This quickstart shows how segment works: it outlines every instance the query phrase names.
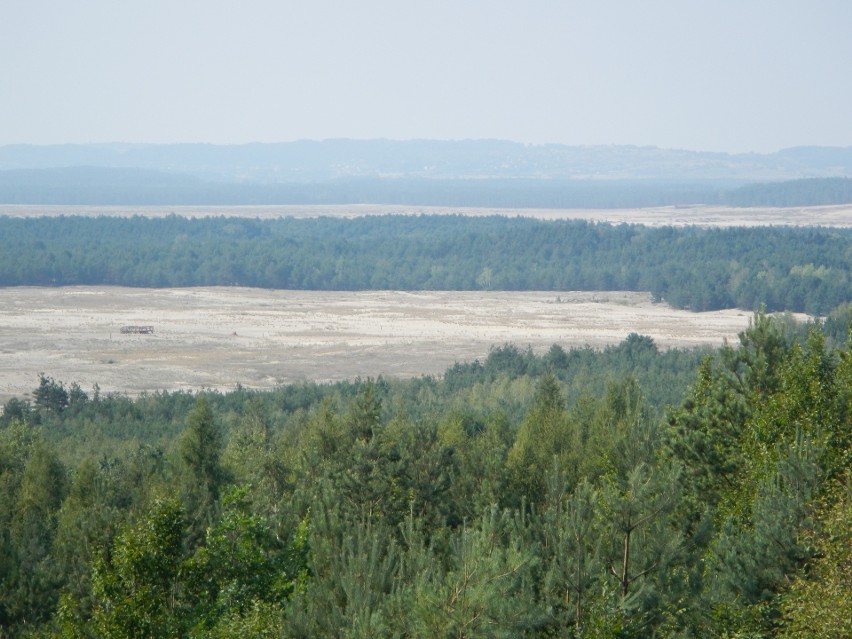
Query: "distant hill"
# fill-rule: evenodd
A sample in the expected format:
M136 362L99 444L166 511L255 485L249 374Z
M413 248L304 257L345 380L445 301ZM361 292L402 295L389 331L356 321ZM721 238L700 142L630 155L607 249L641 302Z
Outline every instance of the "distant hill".
M197 144L152 145L148 144L26 145L0 146L0 170L90 166L109 168L134 168L186 174L213 181L265 183L310 182L344 178L384 178L395 177L457 179L618 179L771 181L819 177L852 177L852 147L801 147L770 154L727 154L629 146L603 146L529 145L497 140L437 141L327 140L263 144L225 145Z
M519 208L610 208L702 204L728 204L736 206L834 204L852 202L852 148L801 147L772 154L729 154L660 149L655 147L527 145L495 140L449 141L328 140L227 146L202 144L157 145L123 144L31 146L0 146L0 204L162 205L167 204L398 204Z

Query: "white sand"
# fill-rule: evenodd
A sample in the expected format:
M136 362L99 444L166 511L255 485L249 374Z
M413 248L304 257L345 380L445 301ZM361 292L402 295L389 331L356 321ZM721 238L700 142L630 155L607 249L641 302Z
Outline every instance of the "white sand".
M0 205L0 215L18 217L73 215L126 217L136 215L148 217L164 217L172 214L188 217L203 217L216 216L270 219L285 217L307 218L322 217L352 218L373 215L396 215L456 214L470 216L498 215L528 217L551 220L582 220L618 224L622 223L641 224L654 227L667 226L729 227L738 226L801 226L852 227L852 205L813 206L809 207L753 207L743 208L698 205L678 207L673 206L625 209L514 209L410 206L406 205L270 205L248 206L160 206Z
M485 358L492 346L509 342L541 352L556 342L564 347L615 344L632 332L649 335L662 347L688 347L731 340L746 327L751 314L737 309L694 314L651 302L648 294L621 292L336 292L280 291L238 288L142 289L110 287L0 288L0 401L25 395L37 386L40 371L66 383L76 381L88 392L97 382L102 390L136 394L145 391L211 388L226 390L236 385L264 389L303 379L325 381L384 375L402 377L441 373L455 362ZM119 332L123 325L154 325L154 335L126 335Z

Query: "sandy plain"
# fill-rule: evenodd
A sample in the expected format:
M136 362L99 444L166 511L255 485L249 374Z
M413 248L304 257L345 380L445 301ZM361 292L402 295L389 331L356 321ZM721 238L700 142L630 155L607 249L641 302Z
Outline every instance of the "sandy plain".
M656 227L663 226L733 227L752 226L803 226L852 227L852 205L813 206L809 207L756 207L742 208L702 205L623 209L513 209L384 205L269 205L247 206L135 206L0 205L0 216L20 217L73 215L126 217L130 216L161 217L172 215L191 217L204 217L217 216L268 219L283 217L309 218L314 217L327 217L350 218L372 215L445 215L454 214L470 216L504 215L514 217L529 217L548 220L589 220L594 222L618 224L622 223L639 224Z
M42 372L66 383L77 382L88 392L96 382L104 392L138 393L165 390L231 389L237 384L261 390L300 380L330 381L382 375L403 377L441 373L455 362L487 357L490 347L509 342L541 352L552 345L600 347L622 341L631 331L651 336L662 348L720 344L746 327L751 314L737 309L695 314L651 302L648 294L617 292L335 292L275 291L239 288L141 289L106 287L37 288L0 288L0 401L29 395ZM228 216L264 219L283 217L354 217L396 214L415 215L440 214L525 216L543 219L582 219L605 223L714 227L778 225L852 227L852 206L747 209L703 206L602 210L445 208L386 205L308 206L56 206L0 205L0 215L18 217L69 215L163 217L171 214L189 217ZM119 329L125 325L154 325L154 335L123 335Z
M78 287L56 288L21 287L0 289L0 401L28 395L37 385L40 372L67 383L76 382L87 392L97 383L103 392L137 393L164 390L233 389L237 384L261 390L300 380L329 381L381 375L403 377L441 373L455 362L486 358L491 347L509 342L541 352L556 342L565 348L588 345L596 347L617 343L633 332L651 336L660 347L689 347L731 340L747 325L750 314L737 309L694 314L651 301L648 294L625 292L414 292L388 291L346 292L285 291L238 288L139 289L112 287ZM121 334L122 325L152 325L152 335Z

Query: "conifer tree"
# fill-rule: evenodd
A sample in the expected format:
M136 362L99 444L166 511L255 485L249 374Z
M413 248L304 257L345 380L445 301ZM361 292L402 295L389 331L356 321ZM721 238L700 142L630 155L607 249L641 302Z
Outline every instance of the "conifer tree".
M388 606L394 588L400 550L386 528L366 520L350 522L341 519L337 504L328 503L329 495L324 495L313 514L309 540L311 557L310 567L311 577L308 583L296 593L289 609L286 625L287 631L291 636L318 637L329 636L362 639L399 636L391 633L388 617Z
M460 528L453 537L446 569L438 565L420 575L416 587L416 600L411 616L410 636L425 639L438 636L462 639L469 637L508 638L521 636L544 624L543 610L535 601L532 576L538 567L538 553L523 515L519 513L501 512L494 507L489 509L474 523Z
M597 513L598 493L589 482L583 481L564 502L544 512L542 524L544 538L542 552L543 558L548 564L543 583L545 599L555 634L573 629L573 636L582 637L591 603L601 589L595 585L605 577L605 566L601 563L599 519Z
M28 629L48 619L56 603L61 576L51 556L51 549L56 532L57 514L64 498L66 479L65 469L55 454L43 441L37 440L33 444L20 481L20 486L9 529L10 557L13 562L11 573L4 582L0 591L0 605L14 624Z
M220 461L222 445L220 432L208 403L204 395L199 395L194 408L187 417L185 430L180 439L180 454L184 467L184 475L183 492L195 538L199 538L203 531L212 521L217 505L220 489L225 477Z
M774 633L780 615L778 595L797 575L813 552L804 541L802 532L813 526L809 508L819 481L818 459L821 453L801 434L795 443L778 443L779 452L772 471L764 473L750 502L750 510L728 518L713 543L709 560L712 577L710 584L715 617L720 623L719 632L745 631Z
M567 413L558 380L549 371L541 379L536 389L533 404L519 429L514 443L508 454L507 465L515 495L515 505L523 498L529 505L541 503L546 493L546 476L548 469L553 467L554 458L560 461L563 467L571 465L564 463L571 452L571 435L567 419Z
M39 373L39 387L34 391L33 396L37 407L50 413L54 414L58 414L65 410L69 404L69 397L68 392L64 385L43 373Z
M750 401L731 382L731 378L716 366L711 358L707 357L701 363L696 380L679 408L670 411L668 417L669 428L664 439L664 453L680 462L684 472L685 488L685 516L690 526L695 526L704 513L708 512L713 516L720 502L731 503L746 475L746 459L743 449L746 424L751 412Z

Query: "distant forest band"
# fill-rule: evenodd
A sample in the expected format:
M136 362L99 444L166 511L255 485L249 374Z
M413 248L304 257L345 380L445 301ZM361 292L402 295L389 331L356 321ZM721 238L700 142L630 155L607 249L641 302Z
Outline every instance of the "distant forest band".
M88 217L22 218L0 217L0 286L112 285L138 287L243 286L280 289L329 290L625 290L651 293L655 300L696 311L738 307L748 310L791 311L823 316L852 299L852 279L849 268L852 228L780 227L710 229L598 224L582 221L549 221L501 216L475 218L449 215L445 216L374 216L351 219L316 218L263 220L240 218L143 218Z

